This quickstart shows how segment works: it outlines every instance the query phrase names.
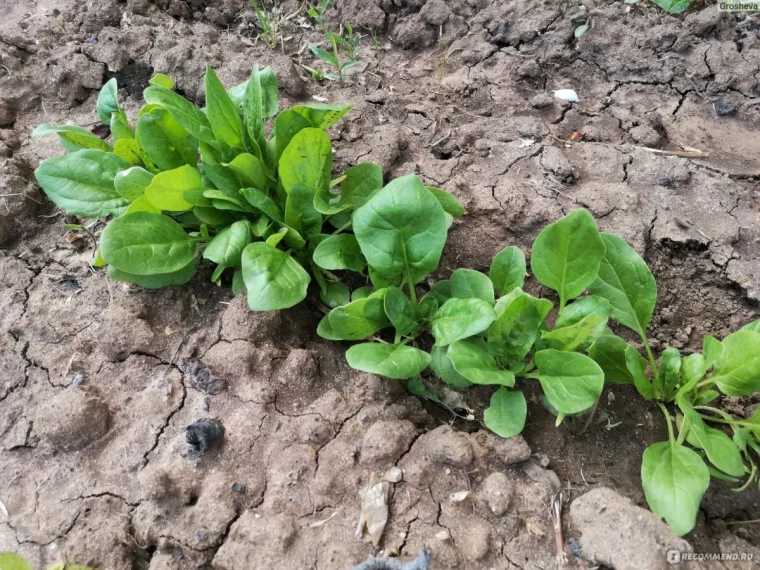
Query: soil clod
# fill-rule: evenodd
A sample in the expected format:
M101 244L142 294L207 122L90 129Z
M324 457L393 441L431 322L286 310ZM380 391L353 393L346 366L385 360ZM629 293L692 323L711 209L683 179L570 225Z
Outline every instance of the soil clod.
M354 567L354 570L427 570L432 557L432 552L429 548L425 547L418 555L415 559L407 563L402 563L393 558L378 558L368 560Z
M201 456L210 449L217 446L222 442L224 435L224 428L218 420L203 418L198 420L186 428L186 440L191 448L188 453L188 457L193 458L197 458Z

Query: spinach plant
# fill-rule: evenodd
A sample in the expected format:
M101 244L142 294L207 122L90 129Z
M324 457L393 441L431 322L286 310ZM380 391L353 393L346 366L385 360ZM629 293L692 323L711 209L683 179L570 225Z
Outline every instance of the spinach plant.
M691 3L691 0L652 0L656 5L665 11L669 13L681 13L687 10Z
M0 552L0 570L33 570L32 566L26 562L24 558L17 554L10 552ZM96 569L75 564L71 564L60 562L51 565L47 567L47 570L94 570Z
M312 275L326 303L333 303L346 290L334 270L364 271L366 263L352 232L353 218L367 200L383 188L382 170L377 164L363 163L347 169L338 179L331 179L333 163L331 143L325 131L350 110L350 105L302 105L279 111L277 81L271 69L254 67L249 81L226 91L211 68L206 71L206 108L201 110L172 90L173 82L164 76L154 78L144 92L145 104L134 127L119 106L115 79L106 83L97 102L98 117L110 125L113 141L105 141L79 127L42 125L35 131L36 135L57 133L68 154L44 160L34 174L48 197L66 212L88 218L110 218L102 232L94 266L106 266L111 278L153 288L187 283L196 272L199 256L216 265L211 280L220 284L224 271L231 271L233 291L245 293L253 310L275 310L293 306L305 298ZM454 198L441 192L441 200Z

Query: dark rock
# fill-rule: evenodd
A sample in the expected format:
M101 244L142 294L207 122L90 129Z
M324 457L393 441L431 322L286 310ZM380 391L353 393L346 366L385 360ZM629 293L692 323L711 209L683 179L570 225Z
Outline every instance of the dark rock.
M224 436L224 428L218 420L203 418L198 420L186 428L186 441L191 447L187 457L196 458L201 456L207 451L212 448L221 444Z
M715 110L718 116L724 116L731 115L736 113L736 108L734 105L726 103L717 103L715 106Z

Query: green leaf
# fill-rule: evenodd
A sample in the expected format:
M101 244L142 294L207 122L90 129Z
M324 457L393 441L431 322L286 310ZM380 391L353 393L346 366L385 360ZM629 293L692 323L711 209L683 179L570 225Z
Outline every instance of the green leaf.
M183 268L174 272L149 275L137 275L121 271L110 264L107 270L109 277L119 281L134 283L142 287L149 289L157 289L166 287L183 285L190 281L195 274L196 270L195 259Z
M197 169L188 165L186 165L175 169L159 173L153 179L145 191L145 197L156 207L166 211L182 211L193 208L193 204L185 200L184 193L189 190L203 186L201 177Z
M387 288L384 299L384 306L385 312L389 320L396 330L398 334L402 336L407 335L413 332L416 334L418 328L415 319L415 308L410 299L397 287L394 286Z
M138 212L149 212L154 213L161 214L161 210L152 205L144 196L136 198L126 209L125 215L127 215Z
M432 321L438 311L439 307L437 299L431 295L425 295L419 302L415 310L416 319L419 325L421 326Z
M695 353L683 358L681 362L681 375L683 379L683 384L696 383L704 377L708 367L702 354Z
M368 297L374 292L374 287L370 286L364 286L358 288L354 290L351 296L351 301L356 300Z
M549 403L559 412L565 414L575 414L590 408L600 396L604 385L604 373L597 363L590 358L580 353L564 352L551 349L538 351L535 355L535 360L538 370L537 377Z
M256 242L247 246L243 252L242 259L243 276L247 291L248 306L255 311L266 311L284 309L294 306L306 297L310 276L303 268L290 254L262 242Z
M601 261L605 253L605 245L597 229L594 219L586 210L579 209L573 211L558 221L545 227L534 242L532 251L531 266L534 274L541 283L557 291L560 297L560 307L564 307L567 301L580 295L597 277Z
M251 233L247 221L241 220L234 223L220 232L210 241L203 254L203 257L225 267L236 267L240 265L242 253L245 248L251 241Z
M488 385L500 385L510 387L514 386L515 381L514 374L499 367L492 355L483 347L482 343L470 339L454 342L449 346L446 355L450 360L456 372L469 381L475 384Z
M674 14L684 12L689 6L691 4L691 0L652 0L655 4L667 12Z
M679 407L684 414L685 424L682 429L689 429L690 440L697 447L704 450L710 462L717 468L726 473L735 477L741 477L745 474L744 464L739 450L730 437L723 432L708 426L691 406L682 399L679 403Z
M314 251L313 260L319 267L329 270L349 270L359 272L363 270L366 265L365 261L356 238L353 234L337 234L329 237L321 242Z
M515 297L500 314L488 330L488 340L490 344L494 345L505 358L519 361L523 360L533 346L538 337L541 324L543 320L538 307L533 298L523 293Z
M427 189L434 195L441 205L445 212L456 218L464 215L465 211L464 207L458 199L448 192L439 188L427 186Z
M600 366L604 373L606 382L614 384L634 384L634 377L627 367L626 360L626 351L630 348L638 356L638 352L621 338L611 334L607 334L599 337L589 348L588 355ZM646 360L639 355L639 363L637 367L641 369L646 369Z
M153 163L161 170L170 170L185 165L196 166L198 154L198 144L164 108L156 107L147 113L141 114L138 120L136 135L137 142L149 159Z
M247 153L241 153L234 158L231 162L225 165L231 170L238 174L242 183L246 186L265 191L268 185L269 181L261 161L254 155Z
M118 103L118 95L117 80L113 77L102 87L99 93L96 104L96 111L99 118L103 124L110 125L112 114L120 111Z
M350 104L327 104L317 103L315 104L301 105L293 107L292 111L307 119L312 126L323 130L327 130L345 115L354 106Z
M634 347L628 346L625 353L626 365L633 378L635 387L641 396L649 400L656 397L654 385L651 383L646 375L647 362Z
M450 280L439 280L432 286L430 290L430 294L438 301L439 306L441 306L453 296L451 291Z
M234 148L243 148L242 126L237 109L211 67L207 65L205 79L206 116L216 139Z
M610 301L612 318L638 333L644 339L646 335L646 329L651 319L656 302L657 290L655 279L644 261L629 244L620 237L604 233L602 238L606 247L606 252L602 261L597 278L589 288L592 293Z
M278 114L274 124L275 146L276 161L279 162L284 151L288 146L294 136L302 130L313 126L311 122L293 109L287 109Z
M374 293L368 297L355 300L348 304L334 309L323 319L317 331L320 336L333 340L360 340L370 337L378 331L390 325L384 311L384 299L385 289Z
M706 335L703 339L703 356L705 361L705 365L709 370L709 367L714 365L720 358L723 352L723 344L714 337L710 335Z
M20 555L10 552L0 552L0 570L34 570Z
M308 239L319 234L322 227L322 215L315 209L313 204L314 198L314 192L310 187L301 185L291 188L286 200L285 215L285 223L304 237Z
M500 295L505 295L517 288L522 288L524 283L526 272L526 266L525 255L521 249L515 246L511 246L504 249L495 256L491 265L489 275L494 286Z
M111 134L115 142L126 139L135 139L135 133L123 111L113 114L110 121Z
M432 332L438 346L445 346L457 341L485 331L494 321L496 317L493 308L486 302L481 299L474 298L464 299L452 298L444 303L437 313L432 322Z
M121 158L131 165L136 166L140 166L143 164L142 157L138 143L133 139L123 139L116 142L113 149L113 154Z
M542 333L542 339L548 340L551 347L558 350L569 351L588 348L592 343L604 333L610 313L610 305L604 298L593 296L586 296L566 306L560 311L553 330Z
M747 324L739 329L739 330L743 331L756 332L760 332L760 319L754 321Z
M456 371L451 361L447 355L448 347L434 346L431 353L431 361L430 365L434 373L447 384L457 387L465 388L471 386L472 383Z
M102 218L112 215L117 216L123 214L129 202L117 192L114 186L114 178L118 172L129 168L129 164L113 154L101 150L87 149L45 160L35 171L35 177L47 196L60 208L69 213L88 218Z
M383 176L382 169L379 165L372 163L360 163L346 170L344 173L345 178L340 185L341 190L339 203L342 205L350 205L358 208L365 204L368 199L383 187Z
M484 410L484 423L491 431L504 438L512 437L521 433L525 425L527 414L527 403L522 391L510 391L501 386L492 396L490 400L490 406Z
M416 376L425 369L430 362L430 355L423 351L406 345L398 344L362 343L351 347L346 352L347 361L352 368L394 379L407 379Z
M144 98L147 104L159 105L165 108L176 122L185 130L200 141L207 143L213 147L217 147L217 142L206 115L190 102L176 93L159 85L152 85L144 90Z
M658 442L645 449L642 460L641 475L644 492L651 511L664 518L673 532L681 537L694 528L701 499L709 484L710 476L708 468L697 453L681 445L677 445L670 442Z
M114 181L114 185L116 192L131 202L144 195L146 189L150 184L154 176L141 167L134 167L124 170L115 175Z
M722 353L715 363L713 372L710 378L723 393L730 396L742 396L751 394L760 390L760 333L746 330L734 332L722 341Z
M168 216L145 212L139 212L112 219L101 234L100 251L103 258L116 269L136 275L151 275L176 272L182 269L195 259L197 251L197 245L185 232L180 225Z
M438 266L447 235L445 214L439 203L416 176L408 175L392 181L355 212L353 220L353 229L367 262L382 275L390 277L403 274L413 286Z
M484 300L492 306L495 304L494 286L488 276L475 270L467 269L457 269L453 273L449 280L450 291L453 297L465 299L468 298L478 298Z
M321 299L328 307L333 308L348 304L351 301L349 288L345 283L339 282L328 282L326 285L326 292L320 292Z
M298 132L292 139L280 158L278 169L281 183L286 192L290 192L295 186L305 186L311 189L315 194L329 189L332 167L332 150L330 140L322 130L315 128L307 128Z
M259 190L254 188L244 188L239 191L243 195L250 205L265 214L270 218L276 221L280 222L284 221L284 216L278 205L268 196Z
M672 393L680 383L681 357L680 351L677 348L669 347L662 354L660 360L658 382L661 393L659 398L669 398Z
M336 57L322 49L315 44L310 44L309 47L310 51L319 58L327 63L328 63L336 68L338 68L340 65Z
M167 89L173 89L175 84L174 80L170 77L162 73L156 73L149 81L149 85L157 85L163 87Z
M47 124L43 124L34 129L31 136L43 136L51 134L58 134L62 145L66 150L73 151L84 149L96 149L108 152L111 152L111 146L99 137L87 130L77 126L71 125L62 125L57 127Z

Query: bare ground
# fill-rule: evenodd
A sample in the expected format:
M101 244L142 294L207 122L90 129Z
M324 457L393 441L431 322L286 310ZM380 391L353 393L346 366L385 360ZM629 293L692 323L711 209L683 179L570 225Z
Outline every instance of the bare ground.
M317 303L278 313L253 314L243 300L209 284L207 271L187 286L152 293L112 281L88 267L93 243L69 234L34 182L32 172L40 160L59 152L56 141L30 138L31 129L41 122L92 125L96 91L108 77L117 77L128 113L137 111L141 91L154 71L170 74L185 96L201 103L203 66L213 65L226 85L245 80L253 62L274 67L286 104L319 97L356 106L333 131L337 171L361 161L379 161L389 177L413 172L459 196L469 213L453 227L440 275L458 267L487 268L493 255L508 244L528 247L542 226L578 206L589 208L603 230L621 234L645 255L659 282L658 310L651 330L658 346L698 350L704 333L721 337L756 316L760 292L760 40L757 21L738 22L711 6L678 18L662 15L649 5L599 4L593 27L576 42L568 14L577 6L553 1L342 0L334 2L327 20L377 29L377 43L365 36L355 85L315 84L297 71L298 46L319 34L293 25L283 54L255 43L251 12L235 0L87 0L0 0L0 368L0 548L20 551L37 565L63 557L107 569L345 569L378 551L353 536L359 516L359 491L374 473L401 466L405 479L391 487L391 517L380 548L410 559L427 543L434 551L432 568L554 569L554 536L548 509L554 491L540 476L528 477L524 462L532 452L546 454L571 498L604 485L644 505L638 471L642 449L664 436L663 418L623 386L606 390L595 421L554 427L551 416L534 397L524 438L502 441L407 394L401 384L349 370L341 356L345 347L316 338ZM738 495L713 481L690 541L695 550L759 548L758 525L731 524L760 517L758 488ZM224 443L198 459L189 458L184 429L200 418L217 418L225 428ZM586 557L592 530L579 514L566 528L567 540L583 535ZM696 159L657 155L638 147L678 150L683 144L707 155ZM574 88L582 100L572 106L550 97L557 88ZM660 567L668 540L643 542ZM753 398L722 403L741 415L757 402ZM466 396L479 413L490 394L474 391ZM463 502L451 502L451 492L472 491ZM570 146L563 143L576 130L584 137ZM197 381L205 365L214 382ZM717 115L720 104L733 106L733 113ZM590 564L571 555L571 564L585 568Z

